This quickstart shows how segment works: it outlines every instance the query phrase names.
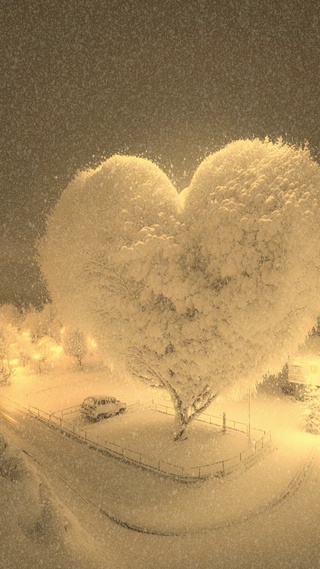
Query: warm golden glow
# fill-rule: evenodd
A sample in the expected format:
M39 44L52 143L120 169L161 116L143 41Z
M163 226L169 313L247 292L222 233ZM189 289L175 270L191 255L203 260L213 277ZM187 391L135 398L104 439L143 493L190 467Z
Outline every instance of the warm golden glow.
M97 344L95 340L90 336L88 336L87 339L88 345L92 348L97 348Z
M54 353L58 353L58 354L62 352L63 351L63 347L61 346L51 346L50 349L50 351Z

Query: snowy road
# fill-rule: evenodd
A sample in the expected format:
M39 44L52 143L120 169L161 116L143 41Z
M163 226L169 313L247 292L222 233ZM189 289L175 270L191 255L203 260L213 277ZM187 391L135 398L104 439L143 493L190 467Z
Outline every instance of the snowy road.
M101 569L109 568L111 563L116 569L141 568L177 569L181 567L204 569L235 567L239 569L267 569L275 567L295 569L320 569L320 512L320 461L318 453L307 469L295 472L298 482L293 492L286 497L282 486L283 501L270 500L271 494L265 492L266 480L259 481L259 471L267 468L271 455L237 478L224 481L211 481L204 484L187 485L159 477L103 455L10 407L1 410L1 429L9 433L12 440L35 460L57 495L75 514L89 533L95 536L97 546L106 560ZM140 527L163 532L192 532L187 535L166 536L146 535L131 531L112 522L102 511ZM310 449L305 450L305 460L310 456ZM251 512L251 516L245 521L244 516ZM255 476L248 477L255 468ZM290 472L288 483L293 479Z

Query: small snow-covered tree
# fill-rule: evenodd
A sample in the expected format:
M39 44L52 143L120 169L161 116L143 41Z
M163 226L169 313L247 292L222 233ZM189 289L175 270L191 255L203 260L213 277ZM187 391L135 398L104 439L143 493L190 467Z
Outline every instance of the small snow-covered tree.
M66 333L64 337L64 348L65 352L76 360L79 367L82 368L82 361L87 352L87 342L85 334L81 330L75 329L77 330L72 330Z
M169 390L175 407L177 423L176 438L182 438L190 421L206 408L220 392L244 392L267 374L277 373L307 335L320 311L320 168L310 157L308 150L256 140L235 142L205 159L196 172L188 188L179 195L161 170L149 161L134 157L116 156L109 159L96 170L80 173L66 189L49 220L47 234L41 248L42 268L52 298L65 322L92 333L118 367L124 366L133 376L157 380Z
M15 328L11 324L3 323L2 325L0 321L0 382L7 383L9 379L12 375L14 370L13 370L10 359L11 355L11 351L14 344L16 340L17 332Z
M18 332L16 338L15 343L15 347L16 353L19 357L21 365L25 367L30 360L34 353L34 347L31 342L31 339L29 335L25 335Z
M15 306L8 304L4 304L0 306L0 381L6 383L12 375L14 371L12 367L10 359L12 356L18 337L18 328L22 320L22 315Z

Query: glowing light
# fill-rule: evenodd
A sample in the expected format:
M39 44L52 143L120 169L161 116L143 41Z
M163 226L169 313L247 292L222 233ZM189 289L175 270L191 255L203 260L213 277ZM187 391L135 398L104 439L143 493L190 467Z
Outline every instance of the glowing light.
M92 337L88 336L87 339L88 343L91 348L97 348L97 344L95 340Z
M51 346L50 349L51 352L59 354L60 353L63 351L63 347L61 346Z

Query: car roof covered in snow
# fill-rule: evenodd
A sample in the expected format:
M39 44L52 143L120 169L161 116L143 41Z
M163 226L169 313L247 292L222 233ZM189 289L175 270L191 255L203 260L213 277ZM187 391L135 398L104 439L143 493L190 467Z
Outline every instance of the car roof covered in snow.
M98 400L105 399L112 399L116 400L116 397L114 396L104 394L100 395L98 395L94 394L96 395L91 395L86 397L85 400L90 399Z

